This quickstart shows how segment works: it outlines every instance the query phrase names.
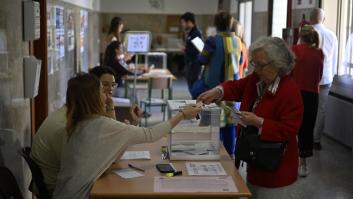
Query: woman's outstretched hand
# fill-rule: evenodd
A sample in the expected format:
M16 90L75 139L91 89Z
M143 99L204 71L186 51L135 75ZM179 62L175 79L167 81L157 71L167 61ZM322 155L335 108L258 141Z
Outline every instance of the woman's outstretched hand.
M199 96L197 99L197 102L201 102L205 104L209 104L213 102L222 98L222 93L219 88L214 88L201 94Z
M190 119L195 118L198 113L202 110L203 103L201 102L196 103L198 104L193 105L189 105L187 106L182 110L181 111L184 117L184 119Z

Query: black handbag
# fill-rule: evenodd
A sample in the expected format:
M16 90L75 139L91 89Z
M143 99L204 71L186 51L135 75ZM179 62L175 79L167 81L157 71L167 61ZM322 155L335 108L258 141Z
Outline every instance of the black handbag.
M264 141L260 139L260 135L258 135L258 128L251 126L246 127L242 127L240 133L239 137L237 138L236 149L235 157L238 162L243 161L247 163L251 166L261 169L269 171L273 171L277 169L284 153L286 149L288 141L282 142L268 141Z

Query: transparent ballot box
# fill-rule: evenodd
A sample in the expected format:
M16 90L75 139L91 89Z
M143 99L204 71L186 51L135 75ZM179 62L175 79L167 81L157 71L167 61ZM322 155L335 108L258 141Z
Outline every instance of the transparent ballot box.
M168 145L169 155L171 160L218 160L220 157L219 153L220 149L220 141L219 137L220 127L220 115L221 111L219 107L215 104L211 104L203 107L203 109L199 115L200 115L199 119L195 118L190 120L185 120L179 123L176 127L172 129L168 136ZM168 100L168 112L170 117L176 114L185 106L189 104L194 104L197 102L193 100Z
M146 56L145 63L148 68L153 69L166 69L167 67L167 54L162 52L150 52L146 54Z

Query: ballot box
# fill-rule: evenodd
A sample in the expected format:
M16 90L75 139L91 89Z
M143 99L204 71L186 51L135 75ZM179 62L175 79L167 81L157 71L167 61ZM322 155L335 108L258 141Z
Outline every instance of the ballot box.
M167 54L163 52L150 52L146 54L145 61L145 65L150 69L166 69L167 67Z
M171 131L168 135L168 144L169 156L171 160L218 160L220 157L220 141L219 137L220 131L220 119L221 109L215 104L211 104L203 107L201 112L198 117L189 120L185 120L181 122L175 127ZM196 101L192 100L168 100L168 116L171 117L179 112L185 106L189 105L196 104Z

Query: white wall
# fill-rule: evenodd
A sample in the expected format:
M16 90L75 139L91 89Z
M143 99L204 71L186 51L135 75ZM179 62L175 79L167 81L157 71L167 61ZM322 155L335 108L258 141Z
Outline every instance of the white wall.
M192 12L196 14L214 14L217 12L218 4L218 0L152 0L153 1L161 2L162 8L160 9L153 8L150 3L152 1L150 0L100 0L101 4L100 8L101 12L110 13L128 13L151 14L182 14L188 11Z

